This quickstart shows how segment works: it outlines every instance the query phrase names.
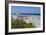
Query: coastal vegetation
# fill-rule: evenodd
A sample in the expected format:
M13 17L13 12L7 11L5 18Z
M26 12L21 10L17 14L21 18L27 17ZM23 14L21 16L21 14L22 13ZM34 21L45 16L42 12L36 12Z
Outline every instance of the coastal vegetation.
M35 28L35 27L32 22L27 24L25 21L17 19L13 21L13 18L11 21L11 27L12 29L19 28Z

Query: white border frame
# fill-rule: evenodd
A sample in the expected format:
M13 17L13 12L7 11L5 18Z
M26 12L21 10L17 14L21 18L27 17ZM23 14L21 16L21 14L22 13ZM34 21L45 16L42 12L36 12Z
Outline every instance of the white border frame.
M9 15L8 19L9 18L8 22L9 24L8 30L10 31L7 32L19 32L30 31L34 31L43 30L43 5L31 4L32 5L28 4L19 4L15 3L17 4L12 4L10 3L8 7L9 7L9 12L8 10L9 14L8 17ZM29 28L17 29L11 29L11 6L27 6L31 7L29 6L34 7L40 7L41 9L41 18L40 16L41 19L41 23L40 21L41 25L40 28Z

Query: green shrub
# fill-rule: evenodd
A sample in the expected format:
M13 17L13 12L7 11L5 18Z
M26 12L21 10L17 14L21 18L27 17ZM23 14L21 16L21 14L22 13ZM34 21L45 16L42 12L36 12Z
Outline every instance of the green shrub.
M11 21L11 27L12 29L17 28L34 28L35 26L34 27L32 23L28 23L28 25L25 21L16 19L17 20Z

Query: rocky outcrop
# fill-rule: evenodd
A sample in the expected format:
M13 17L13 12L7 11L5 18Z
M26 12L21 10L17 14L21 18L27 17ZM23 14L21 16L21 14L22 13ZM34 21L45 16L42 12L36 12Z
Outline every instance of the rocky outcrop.
M21 20L25 21L27 23L31 23L32 21L32 17L30 16L12 16L11 18L14 20L18 19Z

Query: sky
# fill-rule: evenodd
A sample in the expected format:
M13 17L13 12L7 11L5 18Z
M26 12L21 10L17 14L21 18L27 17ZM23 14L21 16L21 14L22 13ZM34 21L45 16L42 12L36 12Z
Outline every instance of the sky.
M19 6L11 6L11 13L17 13L15 12L20 13L29 13L36 14L40 14L40 7L31 7Z

